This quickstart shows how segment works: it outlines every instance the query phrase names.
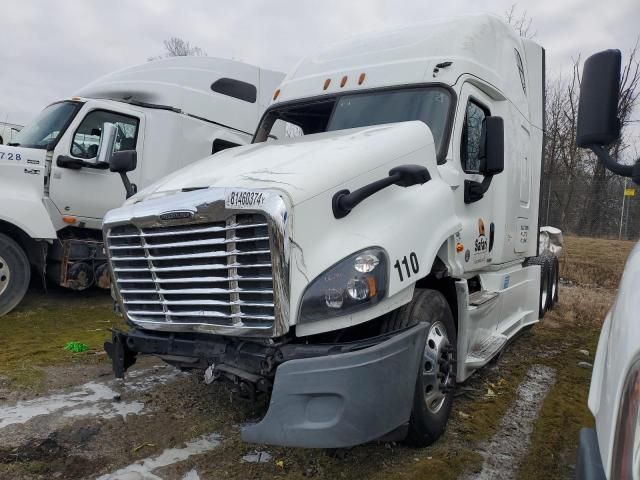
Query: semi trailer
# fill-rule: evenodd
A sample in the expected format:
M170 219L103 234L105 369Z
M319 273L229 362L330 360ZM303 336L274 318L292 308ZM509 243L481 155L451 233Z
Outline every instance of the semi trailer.
M597 348L588 400L588 405L595 418L595 429L585 428L581 430L579 440L579 455L576 473L577 480L627 479L640 480L640 324L638 320L640 305L637 289L640 282L640 243L629 254L614 303L604 320ZM615 144L620 141L620 123L617 117L620 92L621 64L621 54L619 50L607 50L595 54L585 61L581 86L576 142L578 146L591 149L610 172L629 178L640 186L640 158L633 164L626 165L611 157L610 152L615 150Z
M204 370L205 382L227 382L238 396L249 399L270 395L269 407L261 422L243 427L242 438L249 442L304 447L333 448L348 447L381 438L406 438L415 445L429 445L443 433L451 409L454 388L497 355L517 333L539 321L557 298L557 258L538 251L539 205L544 125L545 49L531 40L520 37L497 16L477 15L369 34L333 44L301 60L273 93L271 104L261 119L252 143L199 161L141 191L104 217L103 231L115 295L131 329L115 332L105 345L117 377L123 377L138 355L153 354L182 369ZM118 160L112 167L124 176L131 165Z
M258 121L269 102L270 95L285 75L239 62L205 57L178 57L146 63L109 74L80 89L75 96L50 104L6 145L0 145L0 316L9 312L21 301L28 287L32 270L46 282L76 290L83 290L93 285L109 289L110 277L102 243L101 226L103 214L123 203L125 195L119 176L109 171L106 152L136 151L137 166L131 173L132 188L143 188L171 172L222 149L249 143ZM107 147L103 141L105 125L115 129L115 135Z

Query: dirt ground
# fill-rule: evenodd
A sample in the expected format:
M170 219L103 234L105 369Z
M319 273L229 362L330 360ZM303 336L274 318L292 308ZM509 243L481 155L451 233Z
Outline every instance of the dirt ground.
M3 348L0 357L0 479L187 479L303 478L324 479L477 479L573 478L578 429L594 422L585 404L600 324L615 295L614 288L632 243L599 241L569 238L567 255L563 258L560 303L537 325L511 343L498 359L457 388L451 419L445 436L430 448L414 449L399 443L376 443L339 451L282 448L245 444L239 439L241 426L258 420L267 408L265 404L251 405L235 401L223 385L204 385L200 375L181 373L151 358L142 359L129 373L124 383L114 380L101 346L111 327L121 325L121 320L112 315L109 295L98 291L82 295L57 290L46 295L35 289L18 309L0 320ZM84 353L71 353L61 348L69 341L83 342L90 348ZM601 248L614 255L602 269Z

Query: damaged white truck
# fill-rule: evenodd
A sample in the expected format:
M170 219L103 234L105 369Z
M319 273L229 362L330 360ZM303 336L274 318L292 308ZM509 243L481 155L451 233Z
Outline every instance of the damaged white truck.
M171 175L106 215L103 230L114 282L114 292L132 329L115 332L105 347L120 378L139 354L153 354L180 368L205 370L205 380L229 381L244 398L270 393L269 409L261 422L242 429L244 441L304 447L347 447L384 437L405 437L415 445L427 445L442 435L450 412L454 386L490 361L520 330L537 322L557 296L557 263L552 255L538 255L538 216L544 121L544 48L520 36L495 16L480 15L368 35L333 45L302 60L277 89L250 145L219 153ZM273 138L274 129L286 130L286 138Z
M138 164L132 173L130 189L146 187L171 172L222 149L249 143L256 126L283 74L234 61L201 57L181 57L151 62L114 72L82 88L75 97L49 105L7 145L0 145L0 317L19 304L28 288L32 270L55 285L81 291L94 285L109 289L110 277L102 242L101 227L103 215L109 210L122 204L126 197L119 177L109 170L108 158L113 152L124 156L128 151Z

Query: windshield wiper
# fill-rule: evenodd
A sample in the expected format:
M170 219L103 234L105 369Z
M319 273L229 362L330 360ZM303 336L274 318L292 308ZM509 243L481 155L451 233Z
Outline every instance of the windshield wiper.
M11 142L13 143L7 143L7 146L20 146L20 143L16 142Z

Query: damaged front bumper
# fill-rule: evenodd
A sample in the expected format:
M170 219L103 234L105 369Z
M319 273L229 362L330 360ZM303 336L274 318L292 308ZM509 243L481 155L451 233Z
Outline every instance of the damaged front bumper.
M114 332L112 343L104 345L112 359L115 373L121 377L139 353L159 355L164 358L195 367L204 367L212 359L223 360L234 369L244 369L249 377L255 377L269 371L275 371L269 408L264 418L259 423L244 427L241 434L243 440L254 443L313 448L346 448L378 439L407 424L410 417L417 375L427 335L426 325L420 324L403 331L375 338L342 344L320 345L288 344L277 346L263 346L246 342L237 344L226 339L181 338L136 330L128 333Z

